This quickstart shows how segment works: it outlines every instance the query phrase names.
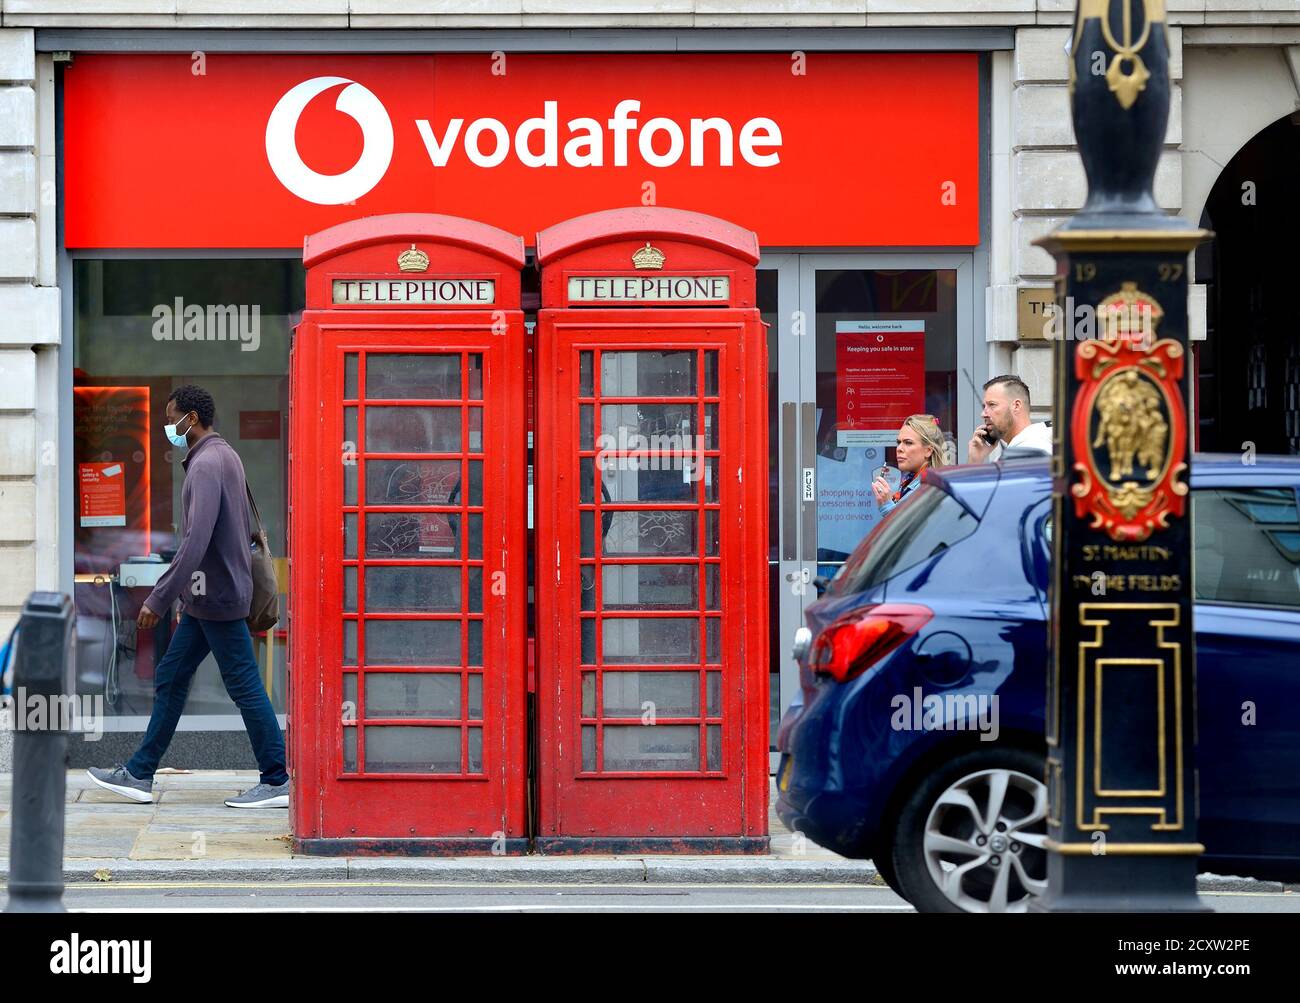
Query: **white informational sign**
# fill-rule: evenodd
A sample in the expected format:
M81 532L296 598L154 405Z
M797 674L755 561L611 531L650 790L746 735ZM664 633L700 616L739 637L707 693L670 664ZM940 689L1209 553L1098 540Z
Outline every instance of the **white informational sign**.
M845 447L859 447L868 446L887 447L896 445L898 430L894 429L870 430L842 429L837 431L837 445Z
M836 321L837 446L891 446L895 444L899 427L909 415L924 411L925 383L925 321L920 319Z

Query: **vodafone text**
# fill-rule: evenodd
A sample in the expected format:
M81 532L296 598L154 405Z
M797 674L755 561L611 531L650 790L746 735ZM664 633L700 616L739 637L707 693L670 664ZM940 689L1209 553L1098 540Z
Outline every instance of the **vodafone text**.
M641 101L628 98L618 101L606 123L585 116L565 121L566 136L561 155L558 101L543 101L543 116L525 119L513 132L513 153L522 165L535 168L558 166L560 157L571 167L600 167L606 164L606 129L612 146L611 166L628 167L631 134L637 132L636 148L642 161L650 167L670 167L678 163L686 150L690 167L705 167L706 147L717 150L716 164L732 167L737 146L742 161L754 167L772 167L780 163L781 129L772 118L753 117L740 126L738 140L731 122L721 117L691 118L685 127L672 118L654 117L641 124L633 115L641 110ZM415 120L433 166L447 166L463 129L462 148L467 159L476 166L490 168L502 164L512 152L511 133L506 124L492 117L477 118L465 128L465 118L451 118L439 134L427 119ZM541 138L541 151L536 150L536 136Z

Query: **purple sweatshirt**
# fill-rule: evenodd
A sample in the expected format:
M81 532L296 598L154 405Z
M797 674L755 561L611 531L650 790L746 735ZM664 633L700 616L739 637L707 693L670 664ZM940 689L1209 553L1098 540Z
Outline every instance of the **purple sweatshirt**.
M220 435L213 433L199 441L182 461L186 471L182 492L181 544L170 565L145 603L156 615L165 616L175 599L181 598L184 611L197 618L223 621L247 618L252 596L252 560L250 522L244 469L237 453Z

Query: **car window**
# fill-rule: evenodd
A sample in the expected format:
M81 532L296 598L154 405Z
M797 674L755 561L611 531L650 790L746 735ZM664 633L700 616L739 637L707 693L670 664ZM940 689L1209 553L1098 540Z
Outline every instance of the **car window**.
M955 544L975 531L979 520L947 492L933 485L922 484L907 501L901 504L860 543L834 578L832 588L835 594L850 594L866 590Z
M1257 605L1300 607L1300 522L1294 490L1287 488L1205 488L1192 491L1192 507L1194 542L1194 591L1196 600Z

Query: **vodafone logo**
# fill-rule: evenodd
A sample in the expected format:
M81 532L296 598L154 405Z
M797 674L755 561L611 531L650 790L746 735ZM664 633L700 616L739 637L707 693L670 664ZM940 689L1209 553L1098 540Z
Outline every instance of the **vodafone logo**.
M351 202L372 190L384 176L391 162L394 146L394 135L391 121L383 105L372 92L360 84L342 77L322 76L299 83L280 98L268 119L265 136L266 155L271 169L284 187L303 200L322 205L337 205ZM357 163L347 171L332 176L311 170L301 159L294 139L298 120L309 103L323 92L339 85L346 85L338 95L335 107L355 120L362 129L363 149Z
M641 101L632 97L613 100L599 118L563 115L559 100L541 100L541 115L508 121L486 115L472 120L454 116L439 121L415 117L413 123L433 169L443 168L458 160L479 168L493 169L508 161L529 168L588 168L642 166L654 169L681 165L693 168L774 167L781 163L782 131L776 120L762 115L734 122L726 116L708 115L681 120L660 116L640 119ZM394 152L394 127L388 111L373 92L357 82L338 76L319 76L296 85L278 100L266 124L265 145L269 165L284 187L302 200L321 205L349 204L372 190L386 174ZM294 140L297 123L309 103L325 91L342 85L334 107L353 118L363 130L363 151L355 166L340 174L326 176L311 169L302 160Z

